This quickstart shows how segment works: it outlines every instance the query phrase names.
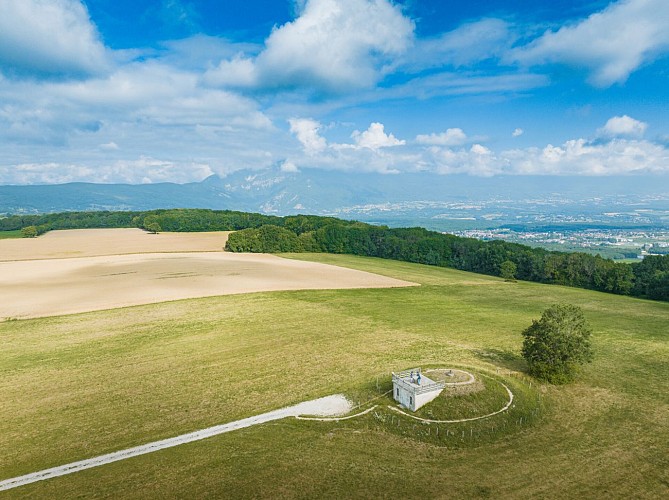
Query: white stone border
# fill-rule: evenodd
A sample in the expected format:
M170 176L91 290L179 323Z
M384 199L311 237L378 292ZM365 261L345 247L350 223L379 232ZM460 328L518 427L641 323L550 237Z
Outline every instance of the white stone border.
M358 417L366 414L377 408L378 405L374 405L368 409L356 414L348 416L342 417L315 417L295 416L295 418L299 420L318 421L330 421L337 422L342 420L346 420Z
M463 419L451 420L438 420L426 419L411 415L394 406L388 405L388 408L396 412L411 418L417 420L429 423L458 423L483 419L491 417L507 410L513 403L514 396L511 390L501 381L497 380L506 390L509 396L509 400L505 406L501 409L489 414L481 416ZM481 374L481 376L494 380L492 377Z

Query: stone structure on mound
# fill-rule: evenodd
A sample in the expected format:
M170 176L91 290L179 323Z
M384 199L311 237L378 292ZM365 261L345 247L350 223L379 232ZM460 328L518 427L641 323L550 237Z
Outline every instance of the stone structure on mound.
M445 383L441 382L436 382L421 373L421 368L416 368L396 373L392 372L393 390L393 395L395 400L399 402L402 406L412 411L416 411L421 407L435 399L442 391L445 387Z

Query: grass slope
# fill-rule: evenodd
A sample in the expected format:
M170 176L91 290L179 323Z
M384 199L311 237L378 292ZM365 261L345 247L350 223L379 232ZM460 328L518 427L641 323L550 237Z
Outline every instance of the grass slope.
M421 283L415 288L264 293L190 300L62 317L0 323L0 475L3 479L249 416L315 397L341 392L362 400L375 390L376 377L417 365L460 365L487 369L522 370L520 332L550 304L563 301L581 305L594 330L595 361L584 370L577 383L564 387L539 387L545 406L540 421L497 438L458 446L438 445L375 425L371 415L367 420L330 423L285 420L228 434L6 492L7 497L275 497L319 497L621 497L654 498L669 495L669 331L669 304L533 283L506 283L499 279L439 268L350 256L300 254L292 257L342 265Z

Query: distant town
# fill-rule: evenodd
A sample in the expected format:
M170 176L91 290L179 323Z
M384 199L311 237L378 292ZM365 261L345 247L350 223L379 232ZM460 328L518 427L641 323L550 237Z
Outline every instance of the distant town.
M619 260L637 260L653 254L669 255L669 196L617 196L580 199L570 199L558 196L550 196L514 201L503 199L474 200L441 202L423 201L363 205L340 210L337 215L393 226L421 226L449 234L486 240L499 239L552 250L585 252Z
M500 229L451 231L451 234L485 240L501 239L506 241L520 243L535 247L542 247L550 250L577 251L596 254L615 259L641 259L648 255L660 255L669 254L669 230L654 230L650 231L621 229L592 229L568 231L516 231L505 228Z

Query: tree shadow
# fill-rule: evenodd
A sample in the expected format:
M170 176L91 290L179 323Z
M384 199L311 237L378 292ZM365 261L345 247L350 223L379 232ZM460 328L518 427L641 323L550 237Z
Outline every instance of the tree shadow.
M524 359L518 354L508 350L496 349L489 349L482 349L474 350L474 355L479 359L486 362L494 364L499 367L509 370L518 371L526 371L527 365Z

